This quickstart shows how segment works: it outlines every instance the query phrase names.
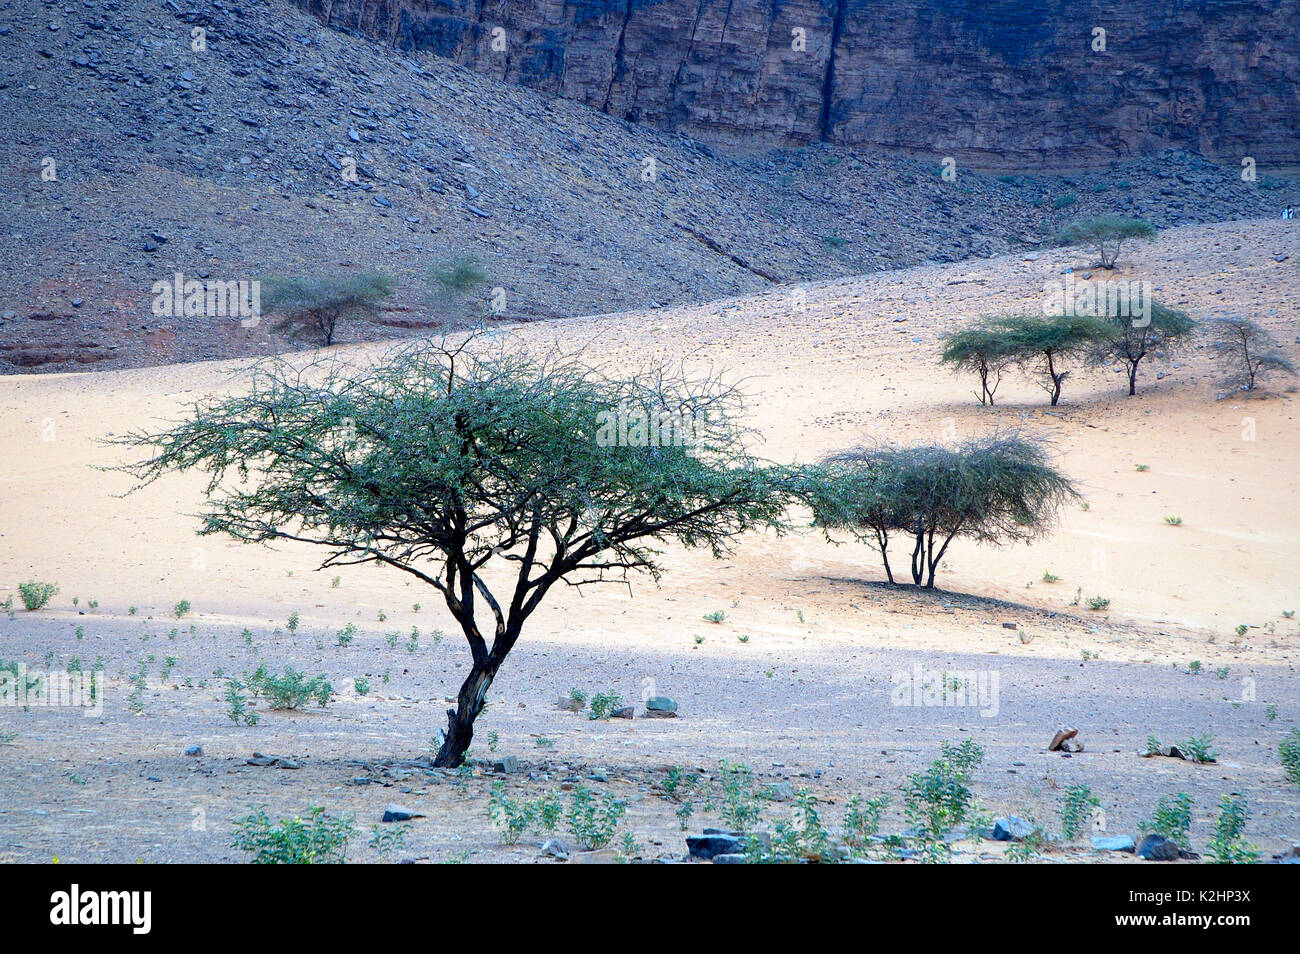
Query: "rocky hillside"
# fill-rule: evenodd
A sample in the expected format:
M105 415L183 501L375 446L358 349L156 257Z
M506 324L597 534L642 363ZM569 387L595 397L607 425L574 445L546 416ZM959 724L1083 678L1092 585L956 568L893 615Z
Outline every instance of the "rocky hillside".
M496 81L428 53L404 53L331 29L282 0L254 4L209 0L92 0L59 6L38 0L0 0L0 102L7 128L0 142L0 192L6 250L0 258L0 372L111 367L261 353L286 348L286 342L236 321L152 314L153 285L176 275L217 281L381 267L395 275L400 292L379 321L345 327L343 341L408 333L441 323L426 276L433 264L467 256L478 259L505 296L505 320L526 320L722 298L788 283L1003 252L1039 244L1072 215L1118 210L1149 217L1162 226L1277 214L1280 205L1300 202L1296 183L1262 174L1256 183L1191 154L1170 152L1080 174L993 177L958 167L955 181L941 179L938 164L827 145L735 157L689 139L622 121L578 103Z
M396 48L434 51L488 75L573 99L625 119L733 145L791 146L815 141L886 147L1001 170L1043 165L1073 169L1175 146L1235 164L1248 155L1261 163L1297 163L1300 116L1300 0L1237 0L1208 3L1129 3L1118 0L921 0L905 3L843 0L293 0L333 26L366 34Z

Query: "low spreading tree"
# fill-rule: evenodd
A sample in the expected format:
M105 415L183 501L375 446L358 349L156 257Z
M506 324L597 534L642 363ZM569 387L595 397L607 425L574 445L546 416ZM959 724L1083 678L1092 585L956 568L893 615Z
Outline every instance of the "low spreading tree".
M829 534L842 530L879 551L889 583L895 582L887 550L892 537L904 536L912 545L910 569L913 583L933 589L936 571L953 540L959 537L995 545L1029 541L1045 533L1055 522L1064 503L1079 496L1072 482L1052 465L1043 447L1013 434L978 438L952 448L938 446L861 448L830 456L804 476L799 496L813 510L814 524Z
M118 441L148 454L123 468L147 484L168 472L196 470L208 474L201 534L221 533L252 544L296 541L321 546L327 554L320 568L372 562L397 569L438 590L469 645L469 666L434 764L461 765L490 686L531 616L554 586L625 581L636 571L660 576L660 545L675 542L725 555L739 534L762 528L782 529L792 475L749 456L736 421L738 394L715 378L699 379L663 368L624 379L611 379L578 360L553 353L533 356L506 348L471 353L468 341L459 345L426 343L397 352L380 366L361 370L321 358L300 369L283 360L263 366L248 393L202 400L178 423L160 432L132 434ZM635 428L608 428L610 414L638 414L708 421L688 440L637 440Z
M976 393L981 403L992 407L996 390L1006 369L1012 364L1013 356L1007 352L1007 338L997 328L985 323L955 330L943 339L944 348L941 358L942 363L952 365L955 373L973 373L979 378L980 390Z
M262 310L266 313L279 313L280 317L272 321L272 327L294 336L311 337L326 346L333 344L339 321L346 317L378 314L383 301L393 294L392 279L380 272L334 276L273 278L262 281Z
M473 294L489 281L488 274L475 258L460 257L434 266L429 273L429 277L434 286L438 307L445 317L450 319L483 317L481 311L476 315L470 303Z
M1120 362L1126 369L1130 396L1135 395L1138 370L1142 360L1153 352L1171 353L1187 343L1198 324L1189 316L1181 311L1152 302L1147 316L1118 315L1105 319L1112 333L1109 337L1098 338L1088 357L1091 364L1098 365Z
M1003 355L1031 376L1036 376L1049 396L1051 406L1057 406L1063 383L1069 373L1062 364L1072 357L1085 356L1113 336L1113 330L1105 320L1088 316L1066 315L1039 317L1029 315L1014 315L996 319L990 327L1003 339Z
M1129 240L1152 240L1158 231L1151 222L1140 219L1107 215L1080 220L1069 224L1058 233L1057 242L1063 245L1081 245L1095 249L1099 255L1099 266L1110 271L1115 267L1123 244Z
M1222 372L1224 385L1239 390L1255 390L1259 378L1275 373L1295 374L1296 368L1271 335L1257 323L1243 317L1229 316L1211 320L1208 324L1211 348Z

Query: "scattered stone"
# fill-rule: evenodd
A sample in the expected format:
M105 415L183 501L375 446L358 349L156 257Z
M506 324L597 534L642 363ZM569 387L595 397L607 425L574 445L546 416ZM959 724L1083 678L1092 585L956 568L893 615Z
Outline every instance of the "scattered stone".
M301 768L301 764L293 760L282 757L269 756L259 752L254 752L252 757L246 760L246 764L261 767L275 767L283 769L297 769Z
M201 745L196 744L188 747L184 750L184 755L192 757L202 756L204 754Z
M567 696L562 696L558 698L556 705L560 710L577 712L582 711L585 707L585 703Z
M748 861L746 855L739 853L716 854L712 859L712 864L744 864Z
M516 756L512 755L508 755L492 761L492 770L497 773L506 774L511 774L518 770L518 760Z
M619 864L619 852L612 848L597 849L597 850L577 852L569 856L568 860L570 864Z
M568 860L570 853L566 845L555 839L549 839L541 845L541 853L563 860Z
M616 710L612 713L611 718L618 719L626 719L630 720L634 718L634 706L625 706Z
M767 791L768 796L771 800L783 802L792 800L795 795L793 783L788 781L784 781L770 785Z
M1145 860L1154 861L1173 861L1178 860L1180 853L1178 845L1163 836L1153 833L1145 836L1135 849L1136 856Z
M648 717L657 718L671 718L676 716L678 707L676 701L666 696L651 696L645 703Z
M1019 841L1032 836L1036 827L1030 822L1015 816L996 818L992 833L992 840L1003 841Z
M741 841L738 836L728 833L717 832L711 833L707 832L698 836L688 836L686 840L690 857L705 860L710 860L720 854L743 854Z
M411 809L395 804L390 803L386 807L381 821L387 823L409 821L418 818L424 818L426 816Z

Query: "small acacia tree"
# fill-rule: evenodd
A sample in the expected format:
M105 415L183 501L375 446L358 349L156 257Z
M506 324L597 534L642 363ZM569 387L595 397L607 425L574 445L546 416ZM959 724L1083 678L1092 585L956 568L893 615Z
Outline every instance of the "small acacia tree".
M933 588L936 570L953 540L959 536L995 545L1029 541L1046 532L1055 522L1064 503L1079 496L1071 481L1054 468L1042 447L1012 434L979 438L952 448L933 446L857 449L830 456L803 478L800 497L813 511L815 524L828 533L843 529L880 552L889 583L895 582L888 556L888 545L892 534L907 536L912 541L911 570L913 584Z
M1152 351L1172 352L1184 345L1198 325L1189 315L1152 301L1147 317L1118 315L1105 319L1113 333L1108 337L1098 338L1088 356L1089 363L1096 365L1108 364L1114 361L1121 362L1126 367L1130 397L1136 394L1136 381L1140 362Z
M381 272L339 276L274 278L265 280L262 298L263 311L269 313L278 312L282 314L272 326L293 335L305 335L313 337L326 347L333 343L339 320L347 316L376 314L384 300L393 294L392 280Z
M428 276L434 285L439 307L448 319L471 317L469 305L470 296L479 288L488 282L488 274L477 260L472 258L459 258L433 266Z
M134 433L118 440L151 455L123 468L147 483L168 472L196 469L209 474L201 534L223 533L245 542L299 541L320 546L329 553L320 567L377 562L411 575L439 591L468 644L471 663L434 764L451 767L461 764L490 686L529 619L554 585L625 581L634 570L660 575L658 544L672 541L724 555L737 535L756 528L782 529L792 476L749 456L736 421L738 393L712 377L700 380L662 368L626 379L610 379L576 359L552 353L535 357L505 349L480 354L445 342L405 348L381 366L363 371L321 359L301 369L281 360L264 366L247 394L201 401L181 423L157 433ZM621 407L708 420L692 442L633 442L599 438L610 412Z
M1085 355L1113 336L1113 330L1106 321L1089 316L1067 315L1044 317L1015 315L997 319L992 326L996 334L1002 337L1005 357L1029 374L1038 376L1042 387L1049 395L1051 406L1057 406L1063 382L1070 373L1062 367L1063 361L1072 357Z
M1254 390L1259 378L1275 372L1295 374L1295 365L1285 354L1272 336L1258 324L1244 317L1228 316L1209 321L1210 345L1224 376L1223 381L1226 386L1243 390Z
M1012 363L1012 355L1007 352L1007 337L996 328L985 323L953 331L943 339L944 347L941 357L943 363L952 365L955 373L975 373L981 388L977 394L982 405L993 406L995 393L1004 372Z
M1058 233L1057 240L1061 245L1085 245L1098 251L1100 267L1110 270L1114 269L1122 246L1125 241L1132 239L1152 240L1157 232L1156 226L1146 220L1108 215L1080 220L1069 224Z

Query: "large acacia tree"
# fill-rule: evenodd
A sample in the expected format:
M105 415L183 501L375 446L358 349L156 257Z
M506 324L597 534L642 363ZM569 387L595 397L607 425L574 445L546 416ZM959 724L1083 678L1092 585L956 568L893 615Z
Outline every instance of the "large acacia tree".
M633 571L660 575L660 545L671 541L723 555L738 534L761 528L782 529L791 475L749 456L737 417L738 394L713 376L698 378L662 367L624 378L609 377L576 358L551 353L530 355L504 347L485 352L443 343L413 346L369 369L320 360L301 368L280 360L259 370L248 393L200 401L181 422L157 432L131 434L122 441L149 454L128 469L147 483L170 471L200 470L209 474L201 534L222 533L250 543L297 541L320 546L328 553L320 567L376 562L407 573L439 591L468 643L470 664L434 764L460 765L492 682L532 615L555 585L627 580ZM641 430L608 428L611 412L707 424L682 430L690 440L626 440Z
M955 447L932 446L860 448L832 455L802 477L801 498L813 511L815 524L828 532L845 531L879 551L889 583L895 582L888 551L891 537L902 537L912 544L910 567L913 584L933 588L938 566L957 536L995 545L1029 541L1045 533L1053 525L1063 504L1079 495L1072 482L1052 465L1043 447L1011 433L974 439Z
M1088 358L1089 363L1097 365L1122 362L1127 372L1129 395L1135 396L1139 364L1151 352L1171 353L1186 343L1197 327L1197 323L1182 311L1152 302L1149 315L1143 317L1120 314L1104 319L1113 333L1108 337L1098 337Z

